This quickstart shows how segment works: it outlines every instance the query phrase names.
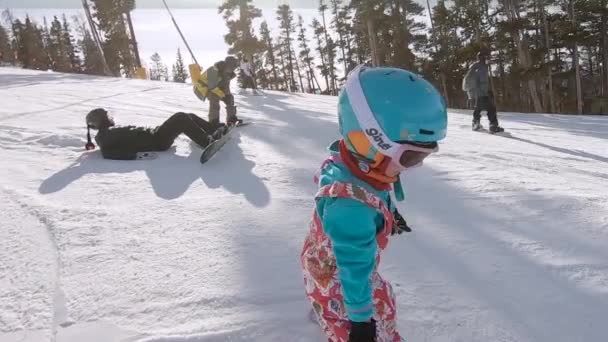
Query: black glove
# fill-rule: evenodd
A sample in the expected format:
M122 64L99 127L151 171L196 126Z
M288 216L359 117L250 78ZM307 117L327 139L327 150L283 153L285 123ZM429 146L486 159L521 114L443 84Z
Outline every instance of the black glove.
M372 318L371 322L351 322L351 329L348 342L376 342L376 322Z
M412 230L408 225L405 219L401 216L397 210L395 210L393 214L394 218L392 233L391 235L400 234L404 232L411 232Z

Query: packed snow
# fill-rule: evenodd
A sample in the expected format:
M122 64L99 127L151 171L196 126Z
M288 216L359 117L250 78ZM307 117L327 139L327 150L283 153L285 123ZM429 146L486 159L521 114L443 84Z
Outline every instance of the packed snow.
M176 111L206 114L208 104L197 101L188 85L0 68L0 342L28 341L94 342L131 341L145 342L244 341L324 341L319 327L309 319L298 257L308 228L316 188L312 176L326 156L325 147L337 137L336 97L270 92L257 97L234 89L240 116L254 123L239 129L219 153L205 165L199 164L200 149L181 136L173 149L147 161L111 161L102 159L99 150L84 152L86 133L84 115L93 108L104 107L114 115L117 124L157 125ZM425 166L403 175L408 199L399 206L415 231L393 239L380 269L397 291L400 332L411 342L496 341L604 342L608 335L608 117L545 115L500 113L501 123L511 135L499 136L470 130L470 112L450 111L448 138L440 144L440 152L427 160Z

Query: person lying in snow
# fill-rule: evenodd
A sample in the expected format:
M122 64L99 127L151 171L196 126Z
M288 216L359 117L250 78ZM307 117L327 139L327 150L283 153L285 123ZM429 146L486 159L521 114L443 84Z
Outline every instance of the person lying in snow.
M425 158L438 150L437 142L446 136L447 124L446 102L431 84L414 73L397 68L359 66L348 75L346 84L339 97L338 112L341 139L329 146L330 156L323 164L316 178L320 188L315 198L315 206L309 232L301 253L301 261L307 297L311 301L316 318L330 342L385 342L402 341L396 325L396 301L390 284L381 277L378 271L381 252L386 248L391 235L410 230L391 200L391 186L397 200L403 200L404 194L399 178L401 172L421 165Z
M90 129L98 130L95 140L100 147L103 157L107 159L124 160L135 160L138 152L164 151L169 149L180 134L184 134L201 147L205 148L213 141L220 138L228 130L224 124L213 125L194 114L180 112L173 115L159 126L152 128L132 126L122 126L116 127L112 118L104 108L97 108L88 113L86 117L87 129L87 150L94 149L95 145L91 142Z

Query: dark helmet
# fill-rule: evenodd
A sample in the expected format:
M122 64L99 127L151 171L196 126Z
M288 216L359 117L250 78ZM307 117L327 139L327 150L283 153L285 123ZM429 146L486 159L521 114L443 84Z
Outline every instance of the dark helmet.
M86 117L86 121L87 127L93 129L97 130L114 126L114 122L112 118L108 114L106 110L102 108L98 108L89 112Z
M232 56L227 56L224 61L225 65L226 68L232 70L236 69L238 65L238 60L236 57Z

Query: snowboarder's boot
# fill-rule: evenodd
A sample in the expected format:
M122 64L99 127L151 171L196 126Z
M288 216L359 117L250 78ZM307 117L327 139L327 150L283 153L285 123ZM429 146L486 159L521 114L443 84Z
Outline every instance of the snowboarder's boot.
M235 116L232 116L227 118L227 125L237 125L241 123L242 121L242 120Z
M238 118L236 114L236 106L227 106L226 109L227 114L227 118L226 120L227 125L235 125L235 126L241 123L243 121L239 119Z
M491 134L492 133L499 133L504 132L504 129L498 125L492 125L489 130Z
M472 123L472 130L475 131L480 131L478 130L482 129L482 127L480 123L480 121L476 120L475 119Z
M212 137L214 140L218 140L219 139L228 132L228 126L222 123L220 123L212 135Z

